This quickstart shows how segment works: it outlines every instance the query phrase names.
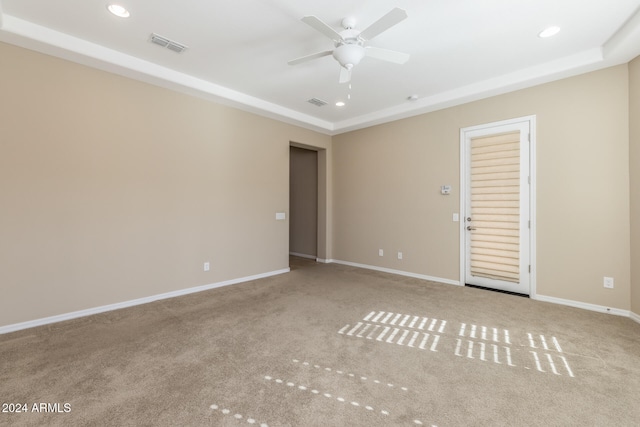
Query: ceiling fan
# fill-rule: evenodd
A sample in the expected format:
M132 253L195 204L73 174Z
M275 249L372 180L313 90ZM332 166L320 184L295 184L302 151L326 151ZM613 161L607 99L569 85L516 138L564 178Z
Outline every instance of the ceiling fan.
M301 20L334 41L335 49L319 52L289 61L288 65L295 65L318 58L331 55L338 61L341 67L339 82L345 83L350 81L353 67L358 64L363 57L367 56L399 64L405 63L409 58L409 54L364 45L366 42L407 18L406 10L395 8L365 29L361 31L355 29L356 20L350 16L342 20L343 31L338 32L315 16L305 16Z

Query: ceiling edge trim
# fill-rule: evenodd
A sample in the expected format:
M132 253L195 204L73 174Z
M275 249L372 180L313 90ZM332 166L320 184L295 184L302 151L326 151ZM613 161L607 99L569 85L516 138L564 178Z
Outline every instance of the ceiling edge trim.
M105 71L209 100L256 114L326 134L333 130L332 123L281 106L172 69L155 64L91 42L20 19L10 15L3 14L0 19L3 25L0 29L0 40L15 45Z
M635 58L640 52L632 48L632 46L640 46L640 7L635 12L604 44L604 52L606 57L612 57L621 56L620 61L628 62Z
M364 128L370 126L410 117L514 91L603 68L610 65L604 63L603 48L594 48L574 55L535 66L440 93L413 101L410 105L404 104L352 119L336 123L334 127L334 135Z

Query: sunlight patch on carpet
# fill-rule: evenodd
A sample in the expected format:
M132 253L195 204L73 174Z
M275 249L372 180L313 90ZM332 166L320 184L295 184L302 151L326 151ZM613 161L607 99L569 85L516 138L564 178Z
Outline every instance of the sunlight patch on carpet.
M454 355L466 359L473 359L511 367L520 367L528 370L534 368L541 373L551 373L558 376L567 375L573 378L574 374L558 340L555 336L547 337L541 334L526 333L526 338L515 337L515 343L524 342L525 344L513 345L510 330L460 322L457 337L447 336L447 321L428 317L381 311L371 311L362 320L352 324L347 324L338 330L338 334L345 336L422 350L437 352L439 344ZM528 346L528 351L523 351Z
M217 411L220 409L220 412L224 415L230 415L232 411L229 409L225 408L221 409L218 405L214 404L213 404L209 406L213 411ZM246 421L247 423L253 425L253 424L257 424L257 422L254 418L248 417L247 416ZM243 420L241 419L246 418L241 414L237 413L233 415L233 417L238 420ZM261 423L257 425L261 426L259 427L269 427L267 423Z
M392 383L385 382L377 379L372 379L367 376L352 373L341 370L334 369L330 367L323 367L317 364L311 365L311 363L306 361L301 362L300 360L296 359L292 359L292 363L300 364L303 366L312 366L316 369L323 369L328 372L333 372L337 374L337 375L341 375L365 382L369 381L379 385L384 385L390 388L395 388L406 392L409 390L408 387L401 386L397 387Z
M321 391L314 388L311 388L307 385L299 385L297 389L301 391L306 391L310 389L311 394L319 396L321 392L323 396L330 399L334 399L338 402L343 403L348 403L355 408L361 408L366 410L378 412L372 405L365 405L358 402L354 400L350 400L345 398L341 396L334 396L330 393L327 392L323 393ZM379 413L383 415L387 416L391 413L385 409L380 409ZM296 384L290 381L285 384L293 389L295 389ZM270 382L273 380L272 376L267 375L263 378ZM275 383L279 384L283 384L285 380L275 379Z
M372 383L377 386L384 387L385 392L388 390L403 394L409 391L408 387L396 384L387 380L373 378L367 374L350 372L346 370L298 359L291 359L292 363L304 369L308 369L312 372L316 372L318 376L335 375L350 381L354 381L365 384ZM361 408L376 413L385 417L392 413L387 409L373 409L376 405L372 402L363 403L356 400L347 399L341 396L327 392L322 392L307 385L299 385L298 389L304 391L310 390L311 393L318 396L323 396L328 399L337 401L341 403L349 404L355 408ZM267 375L263 378L269 382L274 381L278 384L285 384L284 380ZM424 425L423 421L415 418L412 422L416 425ZM434 424L429 424L433 427L438 427ZM291 383L293 389L295 384ZM401 400L404 397L400 396Z

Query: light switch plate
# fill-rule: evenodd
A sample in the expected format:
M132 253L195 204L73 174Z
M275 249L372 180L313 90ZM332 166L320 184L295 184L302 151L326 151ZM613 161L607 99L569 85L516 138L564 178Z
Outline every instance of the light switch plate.
M275 215L275 219L278 220L285 220L286 218L286 214L283 212L277 212Z

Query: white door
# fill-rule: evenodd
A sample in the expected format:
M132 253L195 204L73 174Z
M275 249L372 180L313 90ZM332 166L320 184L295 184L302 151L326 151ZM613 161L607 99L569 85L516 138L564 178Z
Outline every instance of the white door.
M464 237L464 251L461 258L464 269L464 283L483 287L529 295L531 291L530 287L531 265L530 161L530 141L533 118L527 118L461 129L463 215L461 219L461 231Z

